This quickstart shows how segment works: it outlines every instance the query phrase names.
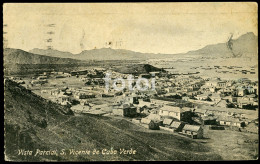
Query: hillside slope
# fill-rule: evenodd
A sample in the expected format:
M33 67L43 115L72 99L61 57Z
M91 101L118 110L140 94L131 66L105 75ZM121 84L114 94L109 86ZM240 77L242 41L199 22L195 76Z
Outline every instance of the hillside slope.
M114 72L115 71L126 74L146 74L150 72L155 72L159 71L160 73L160 71L165 72L165 70L160 68L155 67L149 64L132 64L128 65L121 66L114 68Z
M73 58L74 54L73 54L69 52L64 52L52 49L45 49L45 50L37 48L35 48L29 51L30 53L42 55L54 57L65 58Z
M65 64L76 63L80 62L79 60L64 58L52 57L41 55L31 53L18 49L17 49L8 48L4 49L4 63L5 65L12 64Z
M164 133L155 133L139 131L139 127L125 120L87 115L83 116L76 116L70 115L70 111L59 105L46 101L27 90L10 81L5 80L5 100L5 159L11 161L86 161L137 160L221 160L220 156L214 153L207 147L190 139L176 136ZM134 155L117 154L113 155L69 155L69 149L82 150L94 150L111 149L112 146L114 150L125 149L134 149L138 152ZM49 156L51 155L31 156L18 155L18 149L35 151L36 149L45 150L57 150L59 154L63 148L67 155Z

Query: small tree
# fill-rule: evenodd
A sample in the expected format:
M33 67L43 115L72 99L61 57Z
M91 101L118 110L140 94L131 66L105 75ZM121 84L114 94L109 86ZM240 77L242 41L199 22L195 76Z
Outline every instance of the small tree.
M149 129L154 130L159 130L159 125L157 124L153 121L152 120L149 124Z
M246 126L245 122L242 122L241 125L242 129L243 128Z

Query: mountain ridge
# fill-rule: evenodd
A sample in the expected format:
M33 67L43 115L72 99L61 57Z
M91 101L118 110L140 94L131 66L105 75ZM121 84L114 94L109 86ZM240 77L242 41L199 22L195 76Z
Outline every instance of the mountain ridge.
M138 59L143 60L157 58L167 58L174 57L174 55L206 55L210 56L214 55L219 56L228 56L232 57L232 53L227 47L226 43L217 43L215 44L207 45L201 49L189 51L185 53L170 54L150 53L145 53L137 52L129 50L121 49L101 48L99 49L85 50L77 54L73 54L69 52L64 52L56 50L33 49L28 52L30 52L43 55L59 57L66 57L75 59L80 60L129 60ZM245 54L242 56L251 56L257 54L257 48L258 42L257 37L252 31L247 33L240 36L236 39L232 39L233 45L233 49L234 53L238 53Z
M82 61L74 59L68 58L64 58L52 57L43 55L35 54L19 49L5 48L3 54L4 54L3 58L4 60L4 64L65 64L81 62Z
M236 39L232 39L232 50L234 54L240 54L244 57L254 57L257 55L258 39L256 38L258 38L253 32L249 32L247 33L242 35ZM218 44L214 44L208 45L200 49L192 51L187 52L186 54L189 55L199 55L199 54L211 56L213 55L218 56L224 57L225 56L232 57L232 52L228 48L226 43L216 43Z
M89 50L85 50L78 54L73 54L69 52L63 52L56 50L49 50L35 49L28 52L20 49L16 49L8 48L4 49L4 65L13 64L67 64L80 63L92 60L138 60L157 59L172 58L176 55L200 55L214 57L233 57L237 54L243 57L257 58L258 47L258 43L257 36L250 32L240 36L236 39L232 40L232 51L228 49L227 44L223 43L208 45L198 50L190 51L186 53L174 54L161 54L145 53L135 52L130 50L118 49L105 48Z

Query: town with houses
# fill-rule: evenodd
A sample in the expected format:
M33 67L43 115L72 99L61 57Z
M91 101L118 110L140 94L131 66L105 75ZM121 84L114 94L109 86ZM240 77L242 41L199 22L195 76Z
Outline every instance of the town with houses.
M255 160L259 159L259 127L258 28L258 4L254 2L240 2L188 3L52 3L3 3L3 54L4 118L4 160L9 162L33 162L52 161L56 162L119 161L208 161Z
M7 78L15 81L24 87L47 99L48 100L69 107L77 115L91 114L112 117L120 117L151 130L162 130L196 139L201 139L205 138L204 132L205 128L213 130L233 130L248 133L258 133L258 81L252 81L247 78L242 78L235 80L223 80L220 78L209 78L196 75L178 75L163 71L155 72L150 72L147 74L136 74L133 78L144 77L155 81L155 89L151 90L151 85L149 85L150 89L143 91L137 90L134 82L131 84L133 88L131 91L127 86L121 91L115 90L111 84L109 90L105 86L104 78L106 73L111 73L110 79L122 78L126 79L128 75L99 68L92 68L94 69L66 72L45 72L29 79L10 77ZM114 84L121 86L122 82L118 81ZM99 100L96 104L94 100Z

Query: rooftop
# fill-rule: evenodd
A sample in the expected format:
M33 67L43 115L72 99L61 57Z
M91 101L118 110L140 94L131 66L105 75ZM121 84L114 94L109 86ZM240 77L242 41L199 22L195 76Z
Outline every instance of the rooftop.
M181 122L173 121L171 125L170 126L170 127L177 128L181 125Z
M182 112L182 109L179 107L177 107L166 105L161 108L160 109L160 110L172 112L177 112L178 113Z
M190 125L186 124L183 128L183 130L187 130L196 132L200 130L198 129L202 128L200 126Z

